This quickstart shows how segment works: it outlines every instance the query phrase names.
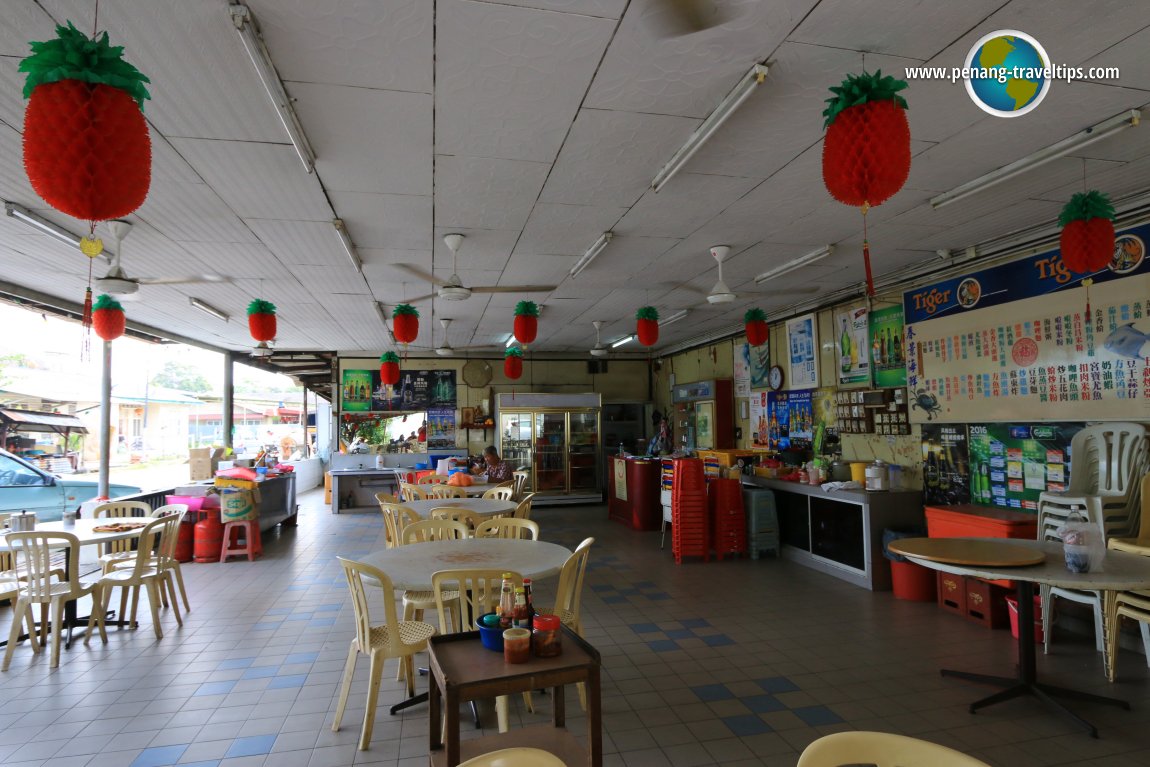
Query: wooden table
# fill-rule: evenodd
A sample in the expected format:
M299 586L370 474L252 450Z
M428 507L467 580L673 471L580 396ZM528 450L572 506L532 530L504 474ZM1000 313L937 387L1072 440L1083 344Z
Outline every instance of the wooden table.
M506 664L502 655L482 647L478 631L432 637L428 646L431 673L429 707L429 745L433 767L455 767L461 760L499 749L525 746L543 749L560 757L570 767L582 764L601 767L603 761L600 698L600 654L575 633L563 627L563 654L553 658L535 658L523 664ZM463 702L545 688L552 687L553 724L517 728L505 733L459 742L459 707ZM564 685L585 682L587 695L587 749L565 728ZM446 725L442 745L440 728L441 706Z
M437 508L453 507L466 509L484 517L491 517L497 514L506 514L514 511L518 505L514 502L494 499L473 498L459 499L414 500L400 504L410 508L419 514L421 518L428 518L431 510Z
M1033 596L1035 583L1082 590L1114 591L1150 588L1150 560L1139 555L1113 551L1107 552L1103 572L1073 573L1066 569L1061 542L992 538L908 538L891 542L889 548L923 566L945 572L988 579L1010 579L1018 582L1019 602L1018 673L1016 677L1003 677L943 669L942 675L996 685L1006 689L970 704L971 714L981 708L1025 695L1032 695L1064 717L1083 727L1094 737L1098 737L1097 728L1055 700L1052 696L1131 708L1126 701L1037 682L1034 634ZM1000 564L1009 561L1032 561L1040 554L1045 556L1038 564L1011 566Z

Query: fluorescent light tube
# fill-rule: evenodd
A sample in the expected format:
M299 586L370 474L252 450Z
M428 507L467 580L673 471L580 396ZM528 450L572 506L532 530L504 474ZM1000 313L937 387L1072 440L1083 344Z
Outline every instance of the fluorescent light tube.
M751 94L757 86L763 82L768 72L768 67L763 64L756 64L740 79L733 88L695 130L658 173L651 183L650 188L657 193L670 181L702 146Z
M635 339L635 335L629 335L612 343L611 346L612 348L616 348L621 346Z
M356 271L361 274L363 270L363 264L356 247L352 241L348 233L343 219L336 218L332 222L342 245Z
M823 259L831 255L834 251L834 245L827 245L817 250L787 262L758 275L754 280L757 285Z
M939 208L977 193L1067 155L1077 150L1113 135L1127 128L1137 126L1140 121L1140 110L1132 109L1081 131L1067 138L934 197L930 201L933 208Z
M508 349L518 342L517 341L513 333L508 336L505 345Z
M192 296L189 300L190 305L210 315L225 322L229 322L230 316L224 312L205 302Z
M8 216L20 221L39 231L73 247L79 247L80 237L18 204L10 202L5 202L5 209Z
M613 233L610 230L601 234L594 244L590 247L569 272L569 276L573 278L578 276L606 247L613 237Z
M659 321L659 326L663 327L683 319L688 316L689 312L688 310L682 310L677 312L666 318Z
M232 4L229 8L230 15L260 80L278 115L306 171L311 174L314 170L315 154L304 132L301 124L272 61L257 23L249 8L241 4Z

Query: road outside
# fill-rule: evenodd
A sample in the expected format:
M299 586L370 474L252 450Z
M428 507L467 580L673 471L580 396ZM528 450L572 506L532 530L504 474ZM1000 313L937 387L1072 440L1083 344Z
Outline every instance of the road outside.
M157 461L146 464L112 467L110 473L110 481L115 484L124 484L137 486L146 491L171 488L177 485L189 483L189 466L186 461L173 460L171 461ZM96 474L87 475L95 479ZM86 475L76 475L78 478Z

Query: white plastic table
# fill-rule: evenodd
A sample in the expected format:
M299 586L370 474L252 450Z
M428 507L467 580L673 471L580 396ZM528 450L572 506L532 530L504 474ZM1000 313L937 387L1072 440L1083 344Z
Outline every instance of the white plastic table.
M467 499L435 499L410 501L401 504L414 510L423 518L428 518L431 510L436 508L453 507L466 509L484 517L492 516L496 514L513 512L517 505L513 502L493 499L469 498Z
M526 578L539 579L557 574L572 552L560 545L551 542L510 539L469 539L418 543L380 551L357 558L361 561L381 569L389 576L395 588L407 590L431 590L432 576L436 571L454 569L501 569L514 571Z
M473 484L469 486L465 486L461 488L470 497L477 497L481 496L487 491L497 486L500 483L491 483L487 482L485 477L472 476ZM434 485L429 485L428 488Z
M943 669L941 675L997 685L1006 689L970 704L970 711L1025 695L1035 696L1060 714L1083 727L1094 737L1098 737L1096 727L1054 700L1053 696L1131 708L1127 701L1049 685L1037 681L1034 635L1033 595L1035 583L1082 590L1107 591L1150 589L1150 558L1119 551L1107 551L1102 572L1072 573L1066 569L1061 542L1015 539L975 539L969 538L935 539L909 538L891 542L890 549L925 567L945 572L995 580L1005 578L1019 583L1018 677L1002 677ZM1002 561L1001 554L1013 547L1046 554L1041 564L1014 567L978 564L979 561ZM949 553L938 548L943 540L953 548Z

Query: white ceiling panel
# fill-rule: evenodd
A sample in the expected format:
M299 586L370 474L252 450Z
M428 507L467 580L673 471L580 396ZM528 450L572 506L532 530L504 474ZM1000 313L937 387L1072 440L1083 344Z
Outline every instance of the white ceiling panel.
M205 271L240 278L277 280L284 270L283 264L262 244L212 243L189 242L180 244L179 252L183 257L163 265L164 274L150 274L146 276L160 276ZM125 259L131 251L136 236L145 232L134 232L125 249ZM156 266L154 260L148 263L149 269Z
M0 25L0 56L7 57L22 58L30 54L29 41L40 41L50 39L54 36L54 29L57 22L48 15L39 4L31 2L9 2L4 5L4 23Z
M1150 26L1147 26L1083 62L1085 67L1120 67L1120 78L1115 83L1124 87L1146 89L1150 88L1150 58L1146 54L1150 41Z
M27 103L23 98L22 93L26 77L23 73L17 72L21 58L0 56L0 89L9 96L0 100L0 122L22 134L23 128L25 108Z
M162 233L173 242L238 242L253 243L258 240L248 227L228 206L209 185L198 183L184 183L154 179L148 197L135 215Z
M619 19L628 4L628 0L501 0L501 4L589 16L598 16L614 19Z
M290 88L300 118L316 155L316 169L328 191L374 192L413 195L431 194L432 98L429 94L381 90L357 87L293 83ZM326 119L333 114L342 115L340 120Z
M576 205L539 203L533 210L514 252L559 255L583 255L603 232L610 230L626 212L626 208L591 205ZM608 250L613 247L609 243Z
M432 65L431 44L434 4L421 0L328 0L318 3L313 0L252 0L248 3L257 18L280 75L284 80L430 93L432 88ZM389 55L380 57L379 51L387 51Z
M291 145L178 138L173 140L173 145L237 215L243 218L269 218L311 220L331 220L331 209L315 174L306 174Z
M374 249L430 250L430 239L432 205L431 196L392 195L349 192L331 192L329 196L338 216L344 220L352 240L358 248Z
M255 234L278 258L284 265L310 265L342 268L350 263L348 256L343 248L334 226L328 222L291 221L264 219L251 219L245 222ZM361 250L358 255L366 261L365 252Z
M438 151L442 153L550 162L554 159L616 25L614 20L461 0L443 0L438 5L436 106Z
M438 226L457 229L468 228L504 230L520 230L524 225L551 169L551 164L541 162L444 155L436 157L436 213Z
M669 237L686 237L744 195L760 182L756 179L738 178L728 176L681 173L658 193L648 190L617 225L616 231L621 234L645 235Z

